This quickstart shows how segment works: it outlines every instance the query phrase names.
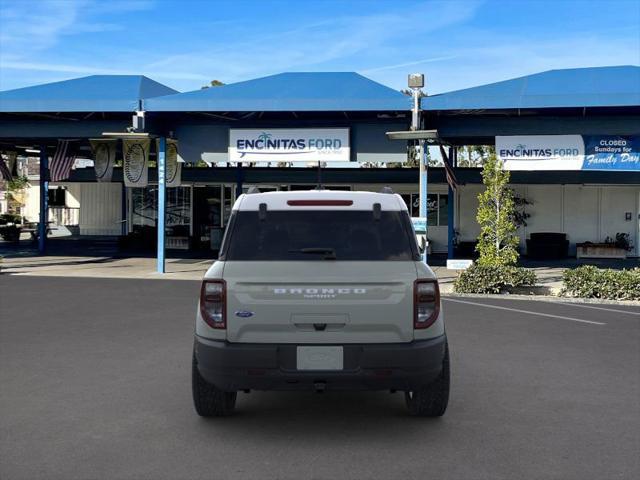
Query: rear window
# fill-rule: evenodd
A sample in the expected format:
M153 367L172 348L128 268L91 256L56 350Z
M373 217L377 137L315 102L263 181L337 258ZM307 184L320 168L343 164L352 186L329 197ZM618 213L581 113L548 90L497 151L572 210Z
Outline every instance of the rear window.
M408 215L405 211L381 211L379 219L375 219L372 211L337 211L308 210L304 211L267 211L265 219L260 221L258 211L243 211L235 212L225 239L220 258L224 260L292 260L310 261L315 260L358 260L381 261L418 260L419 255Z

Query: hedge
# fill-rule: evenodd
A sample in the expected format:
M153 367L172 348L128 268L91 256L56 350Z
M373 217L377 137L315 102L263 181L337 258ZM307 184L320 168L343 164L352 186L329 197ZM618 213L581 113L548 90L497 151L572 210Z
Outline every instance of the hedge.
M454 291L457 293L472 293L476 294L499 293L504 290L515 287L524 287L536 285L536 276L534 271L525 268L512 266L482 266L475 264L466 270L462 271L454 283Z
M618 300L640 300L640 268L618 270L608 269L600 269L594 266L581 266L574 269L568 269L563 272L563 287L560 295L587 298L596 298Z

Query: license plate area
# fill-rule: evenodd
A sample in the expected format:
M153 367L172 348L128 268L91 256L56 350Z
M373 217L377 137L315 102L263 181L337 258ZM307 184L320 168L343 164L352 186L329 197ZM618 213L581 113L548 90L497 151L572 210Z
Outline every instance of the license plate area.
M296 353L296 362L298 370L314 371L315 370L321 371L334 370L343 370L344 366L344 352L342 346L298 346Z

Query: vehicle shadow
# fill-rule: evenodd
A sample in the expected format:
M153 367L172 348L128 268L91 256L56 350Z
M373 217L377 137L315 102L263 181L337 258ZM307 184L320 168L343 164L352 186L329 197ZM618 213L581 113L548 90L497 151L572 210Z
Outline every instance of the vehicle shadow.
M286 439L297 438L320 444L328 444L339 437L349 441L377 438L382 439L402 433L403 436L424 435L424 426L431 426L437 429L444 428L443 418L417 418L410 416L405 406L404 393L374 392L326 392L322 393L290 392L253 392L249 394L239 394L236 411L232 417L207 419L201 424L212 431L217 436L224 432L234 435L241 430L244 435L250 434L254 441L275 441L275 437Z

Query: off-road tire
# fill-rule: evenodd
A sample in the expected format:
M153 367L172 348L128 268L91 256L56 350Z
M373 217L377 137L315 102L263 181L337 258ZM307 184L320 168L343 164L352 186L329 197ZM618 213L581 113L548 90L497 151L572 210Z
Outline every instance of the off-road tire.
M448 404L450 385L450 368L448 344L445 347L445 353L441 372L437 379L430 384L415 391L411 391L405 392L405 396L406 404L410 414L414 416L435 417L442 416L445 412Z
M197 414L203 417L214 417L227 416L232 414L234 410L237 396L237 392L226 392L219 389L214 385L207 382L200 374L198 370L196 359L194 353L192 364L192 390L194 405Z

